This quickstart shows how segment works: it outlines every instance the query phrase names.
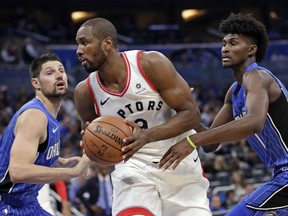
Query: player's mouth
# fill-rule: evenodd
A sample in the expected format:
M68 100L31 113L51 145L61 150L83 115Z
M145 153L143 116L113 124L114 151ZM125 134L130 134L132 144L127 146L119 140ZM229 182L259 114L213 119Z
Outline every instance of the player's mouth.
M65 86L65 82L63 81L59 81L56 83L56 87L60 88L64 88Z
M85 58L79 57L78 59L80 62L83 67L86 63L87 62Z
M232 60L227 56L223 56L222 58L222 62L226 62Z

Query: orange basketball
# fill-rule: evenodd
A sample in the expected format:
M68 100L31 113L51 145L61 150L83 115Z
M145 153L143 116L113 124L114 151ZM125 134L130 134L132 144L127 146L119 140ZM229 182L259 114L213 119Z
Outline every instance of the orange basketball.
M131 128L121 119L113 116L103 116L97 118L90 123L87 127L84 132L83 139L82 139L85 152L89 159L102 165L111 166L116 164L122 161L122 155L121 148L123 145L123 138L131 136L132 132Z

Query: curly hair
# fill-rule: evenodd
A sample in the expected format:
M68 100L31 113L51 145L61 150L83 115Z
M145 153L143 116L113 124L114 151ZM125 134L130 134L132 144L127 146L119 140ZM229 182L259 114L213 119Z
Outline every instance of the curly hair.
M229 33L242 35L246 36L252 40L257 46L256 58L256 62L259 62L263 60L266 54L267 49L268 45L268 37L267 33L266 28L264 24L257 20L255 18L248 14L245 15L240 13L238 14L231 13L229 17L221 22L219 27L219 31L224 34L229 34Z

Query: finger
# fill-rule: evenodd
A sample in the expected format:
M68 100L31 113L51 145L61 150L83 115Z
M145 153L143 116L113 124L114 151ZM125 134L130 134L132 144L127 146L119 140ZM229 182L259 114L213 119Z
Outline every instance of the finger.
M81 139L80 142L80 147L84 147L83 141Z
M178 165L179 165L182 160L183 159L177 158L174 162L172 166L172 170L175 170Z
M158 164L159 169L160 168L168 161L171 156L170 154L171 150L169 149L163 156Z
M134 152L133 153L130 149L130 151L122 155L122 158L124 162L126 162L133 156Z
M127 118L125 118L124 121L127 125L133 128L140 126L139 125L131 121Z
M167 152L162 158L159 163L158 166L158 167L163 169L164 170L165 170L170 167L173 162L173 155Z
M136 139L132 136L128 137L125 137L123 140L123 145L126 146L130 143L134 142L135 140Z
M90 122L87 121L85 124L85 128L82 129L85 130L90 123Z
M81 130L80 134L83 136L85 131L86 130Z
M135 148L137 148L137 144L138 143L132 142L136 140L134 139L130 139L130 137L126 138L122 141L126 140L125 141L121 149L122 153L125 154L129 151Z
M162 166L162 170L167 170L170 166L171 168L171 165L175 162L176 158L172 157Z

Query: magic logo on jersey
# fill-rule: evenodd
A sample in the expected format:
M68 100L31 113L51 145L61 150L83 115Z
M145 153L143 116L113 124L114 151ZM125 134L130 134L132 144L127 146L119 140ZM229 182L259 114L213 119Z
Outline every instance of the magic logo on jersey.
M52 146L49 147L47 153L46 160L49 160L55 157L58 157L60 153L59 149L60 143L60 141L57 142Z

